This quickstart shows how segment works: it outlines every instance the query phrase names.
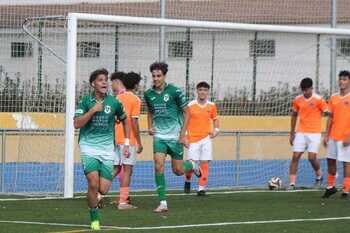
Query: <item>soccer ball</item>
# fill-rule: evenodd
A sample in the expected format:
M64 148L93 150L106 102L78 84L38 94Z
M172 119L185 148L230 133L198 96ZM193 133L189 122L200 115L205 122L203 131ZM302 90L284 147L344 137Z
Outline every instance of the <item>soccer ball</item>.
M277 190L281 188L282 186L282 180L278 177L272 177L268 182L268 186L270 190Z

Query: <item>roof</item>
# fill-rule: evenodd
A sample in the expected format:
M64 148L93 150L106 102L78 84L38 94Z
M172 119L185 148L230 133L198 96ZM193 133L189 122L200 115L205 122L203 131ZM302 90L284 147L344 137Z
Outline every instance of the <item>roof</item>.
M216 21L274 24L330 24L331 0L312 0L308 1L304 0L167 0L166 5L166 18L188 19ZM15 27L20 26L25 18L29 17L55 15L65 15L69 12L76 12L93 13L115 15L122 15L152 17L159 17L159 2L110 3L96 4L89 3L85 3L65 5L34 5L0 6L0 27ZM350 23L350 4L347 3L348 0L337 0L337 23Z

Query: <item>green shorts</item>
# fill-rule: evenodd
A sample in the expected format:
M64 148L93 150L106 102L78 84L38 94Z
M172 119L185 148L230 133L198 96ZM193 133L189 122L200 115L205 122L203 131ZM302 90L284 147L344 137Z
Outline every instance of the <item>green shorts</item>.
M91 156L87 155L81 155L81 158L84 171L85 175L89 174L90 172L97 171L99 174L99 176L109 180L112 181L114 177L114 161L112 160L101 161Z
M183 153L184 155L183 145L177 140L167 140L156 138L154 138L153 143L153 149L154 153L159 153L168 154L170 155L172 159L179 160L183 160Z

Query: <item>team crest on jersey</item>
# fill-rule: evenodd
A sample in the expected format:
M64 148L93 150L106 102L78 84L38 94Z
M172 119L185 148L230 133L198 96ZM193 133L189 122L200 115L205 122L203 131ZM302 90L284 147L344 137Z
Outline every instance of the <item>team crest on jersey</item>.
M170 101L169 100L169 95L167 94L165 94L163 100L166 102Z
M106 104L104 111L107 115L108 114L111 112L111 106L107 105Z

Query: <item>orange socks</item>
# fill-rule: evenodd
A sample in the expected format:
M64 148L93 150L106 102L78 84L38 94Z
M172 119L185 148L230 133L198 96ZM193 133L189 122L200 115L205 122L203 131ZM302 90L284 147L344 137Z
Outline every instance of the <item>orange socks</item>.
M122 203L127 203L127 201L129 194L129 187L120 187L120 193L119 200L119 204Z
M206 163L201 163L200 166L202 175L201 176L199 180L199 186L204 188L207 184L208 180L209 164L208 162Z
M349 193L350 187L350 177L344 177L343 182L343 193Z
M334 175L328 174L327 181L327 187L335 187L336 183L336 176ZM345 183L345 178L344 181Z

